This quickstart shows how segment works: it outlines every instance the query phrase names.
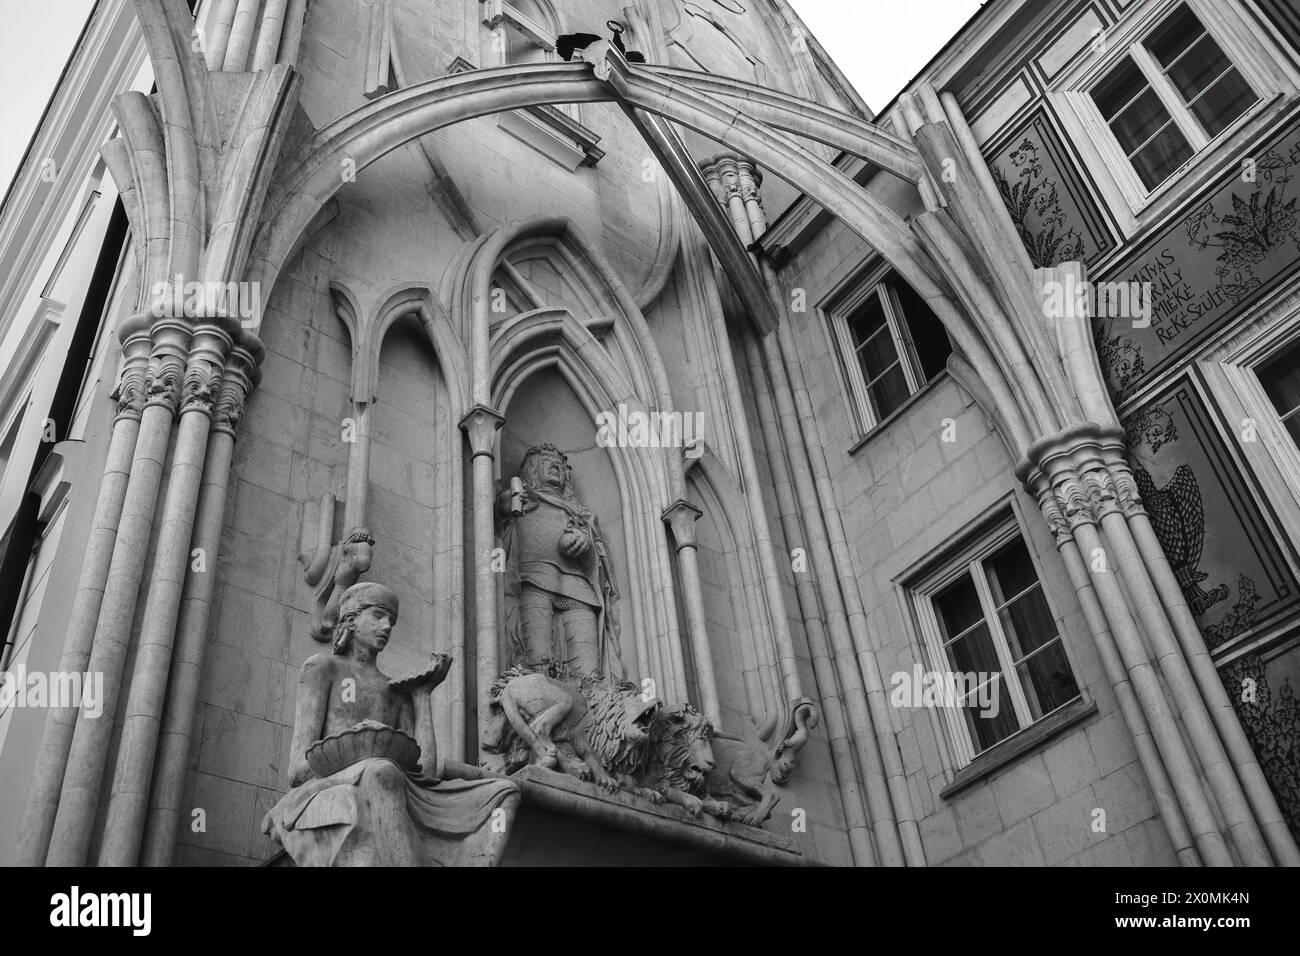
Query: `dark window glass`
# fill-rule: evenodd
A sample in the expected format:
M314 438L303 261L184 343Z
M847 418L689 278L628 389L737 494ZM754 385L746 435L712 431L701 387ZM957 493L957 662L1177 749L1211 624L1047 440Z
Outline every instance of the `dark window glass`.
M985 567L1001 624L1032 716L1036 720L1078 696L1078 690L1032 561L1022 540L1016 539L987 560Z
M1208 137L1212 138L1225 130L1257 100L1256 94L1190 9L1182 4L1143 43ZM1194 149L1133 57L1125 57L1091 91L1092 98L1147 189L1152 190L1193 157Z
M895 341L887 320L879 288L873 290L864 303L849 319L856 352L861 367L866 388L877 422L884 419L905 402L909 394L907 382Z
M928 382L943 371L952 352L952 346L942 323L925 302L906 282L897 279L891 283L900 304L921 369L923 380Z
M1256 96L1215 40L1186 6L1182 6L1146 41L1146 45L1209 136L1213 137L1224 130L1256 101Z
M1258 372L1261 381L1280 418L1295 442L1300 446L1300 342L1264 365Z
M936 596L934 604L944 637L944 650L948 664L955 675L971 675L971 681L980 681L969 687L962 699L954 702L961 707L977 751L985 750L1019 730L1019 724L1002 684L1001 668L995 645L975 586L969 575L964 575ZM981 697L986 702L996 702L995 708L980 705Z
M1147 189L1154 189L1193 155L1192 148L1132 58L1127 56L1091 91L1094 101Z

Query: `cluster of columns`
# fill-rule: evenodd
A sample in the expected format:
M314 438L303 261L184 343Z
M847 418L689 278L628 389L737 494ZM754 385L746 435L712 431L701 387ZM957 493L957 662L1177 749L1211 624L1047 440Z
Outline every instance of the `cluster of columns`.
M753 256L780 318L776 330L765 335L745 334L744 343L786 541L807 551L810 573L795 573L796 593L811 652L855 862L861 865L925 865L919 829L891 720L883 682L854 573L842 517L835 498L806 383L790 328L791 316L774 270L768 260ZM702 165L700 171L747 248L768 228L760 194L761 172L749 158L726 153Z
M1103 426L1089 422L1048 437L1032 445L1019 473L1051 528L1103 664L1133 738L1174 849L1183 865L1300 865L1300 855L1238 719L1184 595L1161 548L1124 455L1124 433L1117 425Z
M59 669L104 675L103 713L94 719L71 709L54 710L48 717L34 773L16 861L21 865L87 865L99 807L108 792L107 818L98 857L99 865L133 865L138 863L148 822L151 863L169 863L192 728L235 432L247 396L256 383L263 350L256 337L226 317L141 314L123 322L119 332L123 353L116 415L93 525ZM132 672L127 680L126 665L146 570L148 577ZM120 710L122 725L115 765L108 767L112 729Z
M199 38L208 70L227 72L258 72L268 70L278 62L296 65L308 0L210 0L218 5L211 19L211 36Z

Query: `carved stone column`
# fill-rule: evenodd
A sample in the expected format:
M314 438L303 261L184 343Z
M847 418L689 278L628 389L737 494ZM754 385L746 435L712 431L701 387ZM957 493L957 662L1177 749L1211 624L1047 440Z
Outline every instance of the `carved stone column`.
M1141 508L1130 476L1103 452L1103 443L1118 440L1118 431L1087 422L1035 443L1020 470L1026 485L1040 502L1049 524L1065 519L1070 538L1057 537L1064 556L1072 543L1080 550L1079 560L1066 556L1067 569L1076 577L1084 570L1113 635L1114 649L1103 634L1093 631L1104 664L1117 650L1164 765L1152 781L1157 792L1166 773L1203 863L1211 865L1233 865L1226 834L1220 829L1199 778L1196 756L1213 790L1243 863L1268 864L1268 851L1253 824L1247 804L1200 698L1195 694L1185 663L1175 649L1171 630L1132 537L1124 512ZM1181 824L1177 815L1165 819L1177 850ZM1178 716L1186 725L1196 753L1190 752L1177 724ZM1144 728L1140 724L1129 728L1138 736ZM1166 698L1166 685L1177 709ZM1086 582L1075 581L1076 591Z
M484 739L489 713L485 695L499 674L499 629L496 574L493 569L492 557L495 544L495 487L494 464L497 434L506 420L501 413L483 404L475 404L460 422L471 447L472 463L475 617L476 625L479 740Z
M693 657L696 671L696 682L703 713L718 731L723 729L711 651L708 642L704 600L699 576L698 551L694 525L703 512L685 500L677 500L663 512L662 519L671 528L681 568L681 576Z
M103 716L108 719L79 719L75 728L46 865L85 866L105 773L112 728L122 687L123 672L173 421L179 406L191 330L184 318L168 317L155 321L151 329L152 348L145 383L146 398L124 503L89 662L89 671L103 674L104 689Z
M218 397L225 359L240 328L230 319L204 318L192 333L181 389L178 428L135 657L133 673L121 733L106 824L99 860L101 866L135 866L147 808L150 780L165 697L183 585L189 563L190 544L214 404Z
M221 388L211 412L211 426L190 551L190 567L184 583L165 711L162 717L140 864L148 866L170 866L183 813L180 803L182 799L216 576L217 561L235 441L246 401L260 379L259 367L265 352L260 340L250 332L240 331L226 361Z
M893 734L883 680L878 668L826 464L818 442L806 440L817 431L787 321L779 324L775 332L762 337L761 354L756 343L747 347L752 368L767 368L768 381L755 380L755 390L769 385L779 418L779 435L767 442L774 474L788 464L806 531L806 542L842 689L845 718L828 722L828 727L847 724L860 764L881 864L924 866L924 853L898 746ZM751 159L725 154L700 167L716 198L727 210L743 243L749 247L768 228L760 197L761 174ZM783 300L778 280L769 262L755 259L774 300ZM837 773L845 779L857 780L857 770L843 748L837 758ZM877 862L867 840L859 839L855 845L855 859L861 866ZM823 705L837 703L833 697L823 699ZM805 596L800 605L816 603ZM810 639L818 624L809 625Z
M123 348L122 364L114 396L118 404L97 502L59 667L61 673L82 673L87 669L129 481L145 396L145 382L151 345L150 316L141 314L124 321L117 332ZM39 866L45 862L78 713L77 708L54 708L47 717L27 804L15 862L20 866Z
M1115 483L1120 508L1136 546L1137 552L1173 628L1164 645L1166 654L1175 654L1188 670L1185 680L1189 690L1194 685L1241 781L1248 802L1269 849L1283 865L1300 866L1300 853L1288 828L1204 640L1143 505L1129 463L1125 457L1122 433L1102 434L1101 454Z

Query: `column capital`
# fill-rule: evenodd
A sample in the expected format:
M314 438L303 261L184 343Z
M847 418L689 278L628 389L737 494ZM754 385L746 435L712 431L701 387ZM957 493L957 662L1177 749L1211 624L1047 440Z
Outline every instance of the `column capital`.
M230 353L238 327L222 317L209 316L193 329L181 391L180 413L197 412L211 416L214 404L218 400L226 357Z
M164 318L153 322L150 331L152 346L145 381L146 398L145 407L157 405L167 407L174 415L178 409L188 356L191 329L183 319Z
M1070 522L1066 519L1062 505L1051 488L1044 488L1038 496L1039 506L1045 520L1055 540L1058 550L1065 545L1073 540L1073 531Z
M505 417L499 412L481 403L476 403L458 424L465 433L470 443L473 457L485 456L491 459L494 455L495 433L501 429L505 422Z
M118 403L114 421L130 418L139 421L144 404L146 392L146 378L152 343L150 332L151 317L147 314L137 314L122 322L117 331L122 347L122 363L117 382L110 397Z
M219 394L212 409L212 428L235 437L243 416L247 400L260 381L260 363L265 350L256 336L245 330L240 332L227 357Z
M671 529L679 552L685 547L696 547L695 523L703 514L702 510L684 499L677 499L662 512L661 518Z

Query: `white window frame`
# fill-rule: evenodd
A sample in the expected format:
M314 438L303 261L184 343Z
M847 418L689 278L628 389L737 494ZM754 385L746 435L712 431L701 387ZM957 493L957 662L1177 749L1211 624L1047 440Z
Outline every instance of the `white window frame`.
M872 268L862 279L851 279L845 286L847 290L838 292L831 297L830 305L820 309L828 323L838 352L853 415L861 435L865 435L896 414L906 403L883 417L878 416L872 406L865 378L849 326L849 317L873 295L879 295L891 339L898 355L908 389L909 399L928 385L930 380L925 378L904 311L896 293L886 284L886 280L905 281L887 263Z
M1016 516L1012 514L943 562L941 566L907 588L921 633L925 655L930 670L946 674L954 668L943 647L944 640L934 603L935 595L965 575L970 575L978 594L986 623L997 654L1005 696L1010 699L1019 726L1018 730L987 748L979 750L960 707L940 707L957 770L990 753L1084 697L1075 663L1068 652L1061 620L1051 602L1040 563ZM1056 630L1055 640L1059 641L1078 689L1076 697L1034 720L998 611L1026 592L1013 596L1000 607L994 599L982 562L1016 538L1021 541L1037 576L1037 586L1043 595ZM1040 653L1048 644L1032 652Z
M1048 92L1048 99L1127 237L1140 229L1139 217L1164 214L1166 203L1177 200L1188 177L1224 153L1243 129L1295 97L1300 78L1294 59L1267 26L1243 12L1239 0L1162 0L1136 5L1095 44L1084 48L1077 62L1062 72ZM1208 137L1143 43L1180 4L1186 4L1257 96L1256 102L1217 136ZM1090 91L1126 57L1134 59L1193 150L1191 159L1162 182L1148 191L1093 100Z
M1252 366L1252 371L1263 395L1272 422L1277 425L1280 434L1284 435L1289 444L1295 445L1282 413L1278 411L1276 404L1268 392L1259 376L1259 372L1262 366L1270 364L1284 353L1294 350L1296 362L1300 362L1300 339L1293 338ZM1288 411L1287 415L1292 417L1300 415L1300 407Z
M1300 505L1300 450L1283 423L1258 374L1259 369L1287 350L1300 347L1300 331L1292 321L1274 327L1269 333L1259 336L1243 349L1223 361L1220 367L1253 424L1255 433L1290 489L1296 501Z

